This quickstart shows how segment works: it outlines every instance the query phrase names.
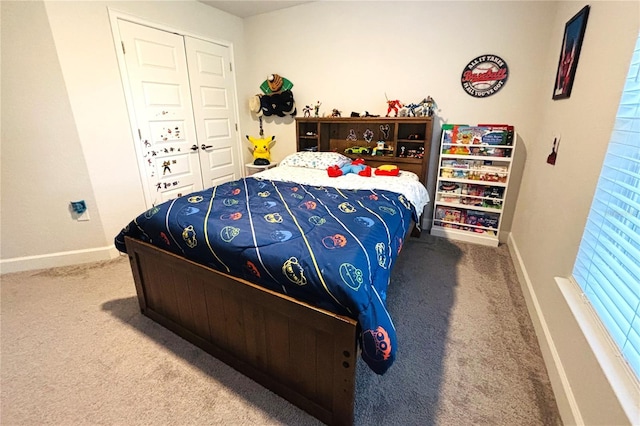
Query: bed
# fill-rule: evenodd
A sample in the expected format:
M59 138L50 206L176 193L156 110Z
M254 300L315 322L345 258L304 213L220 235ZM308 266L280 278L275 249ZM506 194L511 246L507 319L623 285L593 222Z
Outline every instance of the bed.
M115 238L116 249L128 254L142 313L215 356L327 424L352 424L355 389L355 371L358 354L376 374L384 374L392 365L397 353L396 332L385 302L392 269L406 237L419 226L421 213L429 200L426 189L415 174L402 171L399 176L360 176L354 173L330 179L326 171L327 165L344 165L351 160L337 153L296 153L284 159L278 167L181 197L153 207L132 220Z

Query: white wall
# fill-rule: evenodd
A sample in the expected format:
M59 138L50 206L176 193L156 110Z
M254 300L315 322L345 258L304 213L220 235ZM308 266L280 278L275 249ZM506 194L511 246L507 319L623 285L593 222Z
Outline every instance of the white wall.
M554 22L543 69L547 70L544 77L545 90L538 119L538 129L527 141L527 158L512 229L512 246L521 256L520 266L528 279L540 309L532 315L541 319L537 329L539 336L552 342L543 346L556 387L560 388L560 377L564 375L571 387L576 402L571 408L579 412L586 424L626 424L626 420L554 281L555 276L570 276L610 136L636 39L640 30L640 6L638 2L592 2L585 37L570 99L552 101L551 95L564 25L585 4L573 2L558 3L557 12L548 18ZM546 163L555 133L561 133L561 138L556 165L552 167ZM541 322L549 328L546 337ZM554 363L560 362L559 371ZM569 405L570 401L560 401Z
M14 258L47 253L71 251L80 248L94 248L110 245L105 240L100 211L96 210L95 193L91 185L89 172L65 88L64 77L57 58L55 45L52 39L44 5L39 2L2 2L2 258ZM86 222L72 222L69 202L84 199L88 204L93 220Z

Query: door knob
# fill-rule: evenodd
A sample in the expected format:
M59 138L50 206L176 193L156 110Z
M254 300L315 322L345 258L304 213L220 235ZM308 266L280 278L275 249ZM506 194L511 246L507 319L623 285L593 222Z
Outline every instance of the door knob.
M212 148L212 145L208 145L202 144L200 148L204 150L210 148Z
M198 146L194 144L190 149L194 151L197 151L198 150Z

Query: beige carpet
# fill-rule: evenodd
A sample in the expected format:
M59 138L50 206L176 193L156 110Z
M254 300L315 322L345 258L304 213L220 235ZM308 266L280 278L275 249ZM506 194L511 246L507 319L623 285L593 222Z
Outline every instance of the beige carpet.
M112 261L1 276L1 356L1 425L120 425L149 424L158 425L265 424L316 425L318 421L140 314L127 258L123 257ZM400 347L396 364L383 376L375 376L361 361L358 366L355 419L357 425L381 424L416 425L557 425L561 423L537 343L506 247L488 248L425 236L408 241L395 269L388 304L398 330Z

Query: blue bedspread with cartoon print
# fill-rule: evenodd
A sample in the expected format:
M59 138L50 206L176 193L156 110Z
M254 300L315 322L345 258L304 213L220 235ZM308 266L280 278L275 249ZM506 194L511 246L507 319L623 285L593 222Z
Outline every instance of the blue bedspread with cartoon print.
M252 178L243 178L169 201L154 207L140 215L126 226L115 239L116 249L126 253L124 237L129 236L149 243L207 266L244 279L336 313L352 317L358 321L362 331L360 342L364 361L378 374L383 374L393 362L397 351L396 332L385 302L391 271L413 219L417 219L415 210L403 195L394 192L375 190L347 190Z

